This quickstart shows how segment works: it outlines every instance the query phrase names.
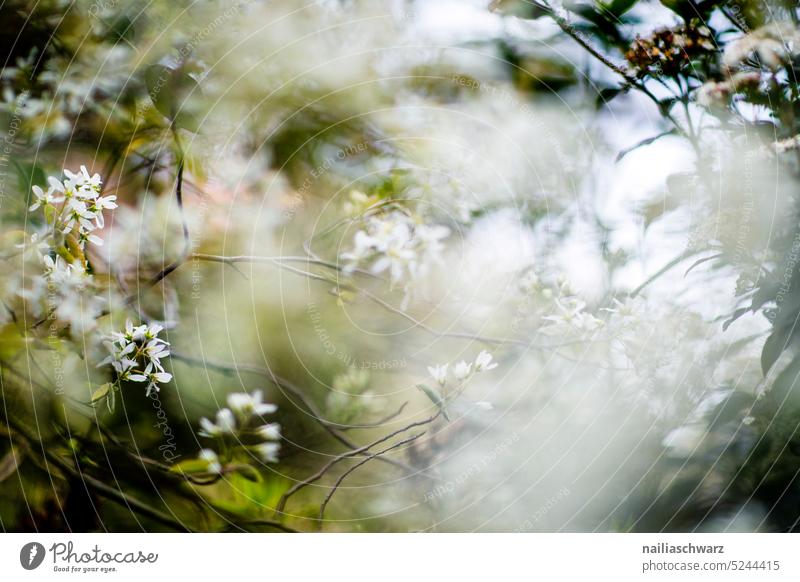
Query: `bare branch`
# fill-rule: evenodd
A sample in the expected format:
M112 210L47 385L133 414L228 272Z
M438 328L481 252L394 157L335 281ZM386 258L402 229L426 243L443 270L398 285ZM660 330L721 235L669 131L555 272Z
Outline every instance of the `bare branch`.
M342 460L360 455L366 452L370 449L389 440L402 433L415 428L428 425L434 422L442 414L440 409L436 414L424 420L412 423L385 436L371 443L354 450L343 453L333 458L314 474L307 478L298 482L283 494L277 503L275 511L276 515L283 513L286 503L291 496L307 486L317 481L321 478L335 465ZM380 459L385 459L379 456Z
M341 475L339 477L321 504L318 515L318 526L321 530L325 509L333 496L339 488L346 477L368 462L402 446L410 443L424 435L428 431L424 431L415 435L400 441L375 453L372 453L351 467Z

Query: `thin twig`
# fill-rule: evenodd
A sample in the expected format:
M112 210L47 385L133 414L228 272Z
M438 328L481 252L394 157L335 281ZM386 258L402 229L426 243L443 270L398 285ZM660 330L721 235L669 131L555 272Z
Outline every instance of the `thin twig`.
M240 262L249 262L272 263L279 267L304 276L330 284L334 284L341 288L345 288L355 293L364 295L372 301L385 309L402 317L421 329L437 337L443 338L448 337L459 339L466 339L496 345L512 344L539 350L552 350L562 347L580 344L586 342L579 340L548 345L540 345L528 341L511 338L499 338L481 335L468 332L448 332L438 330L422 322L403 310L392 305L361 287L353 285L346 285L319 275L282 264L281 257L250 256L228 256L210 255L195 253L190 258L221 263L229 265ZM325 261L308 258L308 262L339 269L335 264ZM296 260L305 260L300 257L291 257Z
M410 443L424 435L427 431L422 432L400 441L375 453L370 454L341 474L321 504L318 515L318 526L321 530L325 509L333 496L339 488L346 477L365 464L370 461L395 449Z
M301 389L286 379L277 375L269 368L262 368L258 366L245 364L234 365L211 360L197 358L173 351L170 355L175 359L191 363L200 364L217 370L224 373L236 373L240 371L256 374L266 378L281 389L286 391L302 403L315 421L335 439L352 451L357 450L359 446L342 433L338 424L324 419L322 413L312 400L306 397ZM402 462L391 459L384 459L385 462L403 470L408 474L413 476L418 475L431 479L435 478Z
M298 482L283 494L276 505L275 511L276 515L282 514L285 508L286 503L291 496L307 486L317 481L321 478L335 465L342 460L360 455L366 452L370 449L383 443L408 430L433 423L441 414L441 409L436 414L424 420L412 423L385 436L371 443L354 450L343 453L333 458L314 474L303 480ZM377 457L383 460L384 457Z
M630 293L631 299L635 297L646 287L664 274L683 261L692 256L704 250L704 249L695 250L693 249L688 249L677 256L638 286Z
M339 425L339 430L344 431L356 429L363 429L376 428L387 424L402 414L404 410L409 403L407 400L394 412L372 423L368 423L356 425Z
M190 236L183 206L182 189L184 164L182 156L178 165L175 194L182 222L182 230L184 242L184 249L181 255L151 278L147 283L147 289L155 285L179 267L185 260L189 253L191 246ZM125 305L130 305L136 300L137 296L132 294L127 297L125 301Z

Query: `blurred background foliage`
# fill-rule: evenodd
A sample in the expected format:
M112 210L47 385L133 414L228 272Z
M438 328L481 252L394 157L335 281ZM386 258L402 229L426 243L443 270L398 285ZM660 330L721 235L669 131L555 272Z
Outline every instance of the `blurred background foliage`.
M132 304L111 303L101 331L121 329L130 315L167 323L174 381L151 399L132 386L112 414L86 403L105 377L96 367L96 346L62 328L42 346L30 319L6 318L0 334L4 426L0 463L0 522L5 531L315 530L320 503L344 469L299 492L280 513L280 497L353 443L358 447L437 411L417 385L429 366L491 347L501 365L495 378L473 384L464 401L492 400L494 411L433 422L431 433L390 456L396 464L372 460L339 489L326 514L325 531L512 530L642 531L735 530L795 531L800 520L797 318L800 313L797 184L800 167L798 3L791 1L463 2L361 1L283 2L7 1L0 7L3 249L4 288L30 267L13 250L30 223L31 188L64 169L86 164L121 202L91 262ZM385 309L409 302L408 290L366 278L359 289L348 286L354 274L298 262L317 279L266 264L186 261L181 222L186 221L192 252L214 255L299 256L337 263L358 228L355 218L384 207L447 226L463 249L450 252L408 308ZM203 445L194 428L233 392L258 390L277 405L283 435L280 462L209 484L196 484L168 470L172 461L192 459ZM577 297L611 333L551 338L541 322ZM184 265L160 279L163 268L183 259ZM183 187L183 209L174 197L177 183ZM488 344L474 335L509 339ZM469 332L466 338L431 331Z

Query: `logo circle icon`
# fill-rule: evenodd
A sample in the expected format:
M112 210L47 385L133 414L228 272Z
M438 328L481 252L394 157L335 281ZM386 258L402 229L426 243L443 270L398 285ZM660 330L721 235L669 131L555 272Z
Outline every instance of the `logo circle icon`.
M41 565L45 557L45 548L41 543L35 542L29 542L23 546L20 552L20 562L23 568L27 570L33 570Z

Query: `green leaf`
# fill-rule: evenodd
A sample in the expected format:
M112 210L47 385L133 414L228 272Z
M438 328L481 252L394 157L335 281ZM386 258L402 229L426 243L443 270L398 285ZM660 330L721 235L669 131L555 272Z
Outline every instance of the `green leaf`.
M596 99L595 104L598 109L605 105L609 104L612 100L621 94L627 92L628 87L608 87L600 90Z
M439 408L443 415L446 420L450 420L446 410L446 402L443 398L439 393L439 392L425 385L420 384L416 386Z
M628 11L636 4L637 0L616 0L604 1L600 0L597 3L601 10L616 18L621 17L624 13Z
M146 68L145 75L145 80L149 96L157 110L175 125L193 131L197 131L198 123L190 110L190 99L201 97L201 91L198 82L179 65L156 63Z
M615 162L621 161L626 155L639 148L649 145L653 143L659 139L666 136L675 134L677 130L673 129L668 130L652 137L644 139L632 146L621 151L616 157Z
M800 357L795 357L778 375L769 390L769 398L778 406L778 410L791 414L796 411L796 407L798 398L798 386L800 378Z
M688 275L693 269L702 264L709 261L722 257L724 253L719 253L703 258L696 261L688 268L684 274L684 276Z
M208 469L209 465L207 461L200 459L186 459L188 460L181 461L173 465L168 470L173 473L189 475L208 473Z
M261 481L261 476L259 472L252 466L247 464L241 464L234 467L234 471L239 474L246 479L253 482L257 483Z
M16 356L24 349L32 343L34 339L22 335L18 327L14 323L9 323L0 328L0 359L6 360L10 360Z
M742 308L738 308L731 314L730 318L726 320L723 324L722 328L723 332L727 330L730 325L749 311L752 309L749 307L744 307Z
M105 383L92 393L91 401L93 404L108 396L113 387L113 383Z
M791 328L779 328L774 330L772 334L766 340L762 350L761 361L762 372L766 376L769 371L785 349L789 343Z
M755 397L751 394L740 391L733 391L709 413L710 423L709 428L714 429L740 417L745 410L752 406L755 401Z
M23 457L23 453L18 450L13 444L10 450L0 461L0 483L16 472Z

